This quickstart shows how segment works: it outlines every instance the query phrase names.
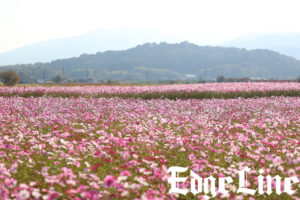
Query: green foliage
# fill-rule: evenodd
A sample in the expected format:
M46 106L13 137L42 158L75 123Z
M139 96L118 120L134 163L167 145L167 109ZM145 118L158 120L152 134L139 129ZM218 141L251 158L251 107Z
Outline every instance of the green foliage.
M111 94L107 93L97 94L96 95L92 94L88 94L82 95L74 93L53 93L45 94L41 92L29 92L20 94L14 93L4 93L0 94L0 96L4 96L8 97L12 96L29 97L36 97L49 96L66 98L75 97L97 98L101 98L103 97L108 98L112 98L116 97L123 98L150 99L169 99L173 100L180 99L222 99L245 98L251 98L270 97L275 96L296 97L300 97L300 91L294 90L279 91L273 90L275 91L264 91L266 92L259 91L237 92L211 92L207 91L203 92L184 92L180 91L159 93L160 92L146 93L148 92L142 93L119 93ZM106 82L109 84L116 84L119 82L112 81L110 80Z
M13 86L19 82L20 81L20 77L19 76L15 71L10 70L8 71L2 72L1 74L1 78L3 82L4 85L9 86Z
M227 77L226 82L246 82L250 81L250 78L248 77L243 77L239 78L228 78Z

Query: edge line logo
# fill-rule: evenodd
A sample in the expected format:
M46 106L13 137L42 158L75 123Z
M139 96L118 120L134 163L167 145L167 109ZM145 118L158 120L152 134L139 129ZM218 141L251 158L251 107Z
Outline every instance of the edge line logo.
M281 182L282 178L278 175L272 177L269 175L265 177L262 175L264 171L263 169L259 169L259 176L257 177L258 187L257 189L251 189L247 187L247 172L251 171L250 167L246 167L238 172L239 176L239 188L237 189L237 193L244 193L252 195L255 195L256 192L261 195L266 194L270 195L273 191L272 185L275 180L275 188L276 194L280 195L283 192L292 195L297 191L292 189L292 185L299 183L299 179L296 176L284 178L284 191L281 190ZM216 179L212 175L207 178L203 178L199 176L194 172L190 170L191 183L190 186L190 192L195 195L200 193L204 193L204 198L209 199L215 197L218 193L223 194L227 194L230 192L226 188L226 184L230 184L233 183L233 178L229 176L227 177L218 177L218 191L216 188ZM168 194L175 193L186 195L189 191L188 189L183 189L178 187L178 183L184 184L188 177L180 177L178 173L184 173L189 169L183 167L173 166L168 169L168 173L171 173L171 177L168 179L168 183L170 183L171 187ZM266 191L264 189L266 181Z

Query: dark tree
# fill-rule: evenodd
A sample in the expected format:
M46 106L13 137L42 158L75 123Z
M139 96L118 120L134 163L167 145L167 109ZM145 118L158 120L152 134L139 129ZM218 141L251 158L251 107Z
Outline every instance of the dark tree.
M227 79L223 76L218 76L217 78L217 82L222 83L220 82L225 82L226 80Z
M20 77L19 76L15 71L10 70L8 71L2 72L1 74L1 78L3 82L4 85L9 86L13 86L19 82L20 81Z
M61 83L63 81L63 77L62 77L59 75L58 75L53 78L52 79L53 82L57 83Z

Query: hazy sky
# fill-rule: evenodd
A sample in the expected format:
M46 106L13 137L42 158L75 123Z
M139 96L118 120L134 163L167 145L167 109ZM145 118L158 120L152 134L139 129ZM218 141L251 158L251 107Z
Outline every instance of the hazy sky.
M39 41L57 38L75 36L91 30L102 29L127 28L137 28L150 29L200 44L215 44L229 40L241 35L253 32L300 32L300 28L299 24L300 14L299 10L300 4L300 0L180 0L82 0L0 0L0 52L8 51L12 49Z

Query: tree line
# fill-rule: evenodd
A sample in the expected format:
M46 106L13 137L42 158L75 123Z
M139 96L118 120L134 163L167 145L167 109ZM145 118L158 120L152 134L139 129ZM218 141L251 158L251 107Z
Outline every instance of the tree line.
M201 80L203 81L188 80L184 81L180 80L158 81L153 82L144 82L147 83L166 84L186 83L196 83L215 82L220 82L218 83L227 82L247 82L252 81L249 77L231 78L225 78L225 76L221 75L216 78L216 80ZM8 70L0 73L0 79L3 83L3 85L8 86L13 86L19 83L20 81L20 77L17 72L12 70ZM50 80L54 83L62 83L64 82L64 78L62 76L58 75L53 78ZM108 84L115 83L120 83L118 82L109 80L105 82L104 81L99 83L110 83ZM81 80L83 81L78 81L74 82L83 83L87 83L87 80ZM300 84L300 75L297 80ZM43 82L46 83L51 83L49 82Z

